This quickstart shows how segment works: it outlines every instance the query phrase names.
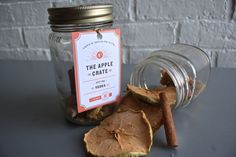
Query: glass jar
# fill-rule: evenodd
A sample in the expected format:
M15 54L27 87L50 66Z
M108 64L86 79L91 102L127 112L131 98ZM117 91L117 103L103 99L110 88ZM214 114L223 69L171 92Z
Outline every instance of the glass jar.
M196 47L190 45L182 44L174 44L154 52L147 58L137 65L131 75L130 80L130 84L140 87L148 89L153 89L161 84L165 86L171 86L175 87L176 93L176 101L173 108L183 107L187 106L190 102L198 96L206 87L211 68L209 56L202 50Z
M77 91L76 79L75 74L77 77L76 70L74 63L75 57L73 53L73 49L72 36L73 32L90 31L97 33L97 38L101 38L101 31L105 29L111 29L113 22L112 9L112 5L108 4L101 5L95 5L79 6L59 8L48 8L49 18L49 23L53 32L49 36L49 43L52 59L54 66L56 82L56 85L58 93L60 106L61 106L65 114L66 119L74 123L82 125L86 125L95 124L111 114L117 109L118 105L117 101L104 105L105 106L96 107L80 113L78 112ZM84 73L80 73L80 75L85 75Z

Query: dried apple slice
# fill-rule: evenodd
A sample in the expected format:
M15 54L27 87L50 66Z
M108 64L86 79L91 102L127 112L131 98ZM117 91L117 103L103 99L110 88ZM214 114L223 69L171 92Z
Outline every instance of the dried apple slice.
M138 87L128 84L127 87L127 89L133 96L138 98L143 101L147 103L153 104L157 104L158 102L157 96L156 93L155 93L150 90Z
M140 111L142 110L145 114L151 125L154 134L159 128L160 128L163 123L162 120L162 114L161 107L158 105L152 105L145 103L141 101L140 101L131 95L126 95L123 99L120 108L118 109L122 111L131 110Z
M100 125L92 129L87 133L85 135L84 140L86 147L87 152L93 156L106 157L122 157L129 156L131 157L147 155L150 150L152 143L152 136L153 138L152 130L150 124L145 115L144 111L135 112L137 111L126 110L128 111L119 112L115 113L102 121Z
M157 105L160 101L159 93L164 92L166 94L168 101L168 102L172 107L176 102L176 91L175 87L158 87L154 90L149 90L142 88L131 85L128 84L127 87L128 91L135 97L143 101L144 102L151 104Z

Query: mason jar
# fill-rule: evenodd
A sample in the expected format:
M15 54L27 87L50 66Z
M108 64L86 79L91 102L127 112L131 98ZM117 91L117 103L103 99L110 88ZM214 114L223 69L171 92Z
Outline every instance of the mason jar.
M140 87L152 90L160 86L171 86L175 88L176 92L176 100L172 107L175 108L181 107L185 107L201 93L206 87L211 68L209 56L204 51L199 48L190 45L182 44L174 44L169 46L168 46L154 52L148 57L138 64L133 71L130 78L130 84Z
M120 95L120 82L121 60L115 60L116 56L121 56L118 51L120 51L120 47L119 43L114 46L119 47L114 50L112 48L109 44L109 42L113 42L111 37L109 36L110 39L106 39L107 30L115 31L119 30L112 27L113 23L112 8L112 4L102 4L98 5L90 5L56 8L48 8L49 18L49 22L52 32L49 36L49 42L52 59L54 66L56 82L60 106L61 106L67 120L76 124L85 125L95 124L111 114L117 109ZM87 100L83 100L90 92L96 95L95 88L105 92L101 95L95 96L89 99L90 106L86 106ZM115 81L111 82L111 80L99 78L97 77L102 76L107 77L104 72L114 74L113 78ZM114 86L115 94L110 91L107 86ZM90 80L85 80L83 83L79 81L84 77L91 78ZM111 48L110 52L106 52L107 58L103 57L105 52L110 46ZM84 41L77 42L77 41L73 34L77 35L78 41L81 37ZM80 45L89 50L83 51L78 48ZM95 63L99 66L103 65L103 69L100 67L95 67ZM91 59L95 54L95 60ZM106 98L103 103L97 101L101 101ZM119 42L117 38L114 42ZM87 61L89 54L90 60ZM81 32L80 34L76 34L76 32ZM75 52L76 47L79 49ZM78 109L82 108L83 112ZM79 65L75 67L75 63ZM92 37L87 37L92 34ZM85 96L87 90L88 91L87 95ZM103 89L105 85L107 88ZM88 62L88 65L84 65Z

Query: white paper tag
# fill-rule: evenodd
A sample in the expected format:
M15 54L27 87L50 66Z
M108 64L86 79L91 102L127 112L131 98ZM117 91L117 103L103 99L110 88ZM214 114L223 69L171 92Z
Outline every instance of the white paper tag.
M74 32L72 34L72 42L74 58L75 78L76 86L76 90L77 106L78 112L82 112L96 107L105 105L110 104L116 102L120 98L121 88L121 65L122 63L121 56L120 29L110 29L108 30L101 30L98 32L94 31Z

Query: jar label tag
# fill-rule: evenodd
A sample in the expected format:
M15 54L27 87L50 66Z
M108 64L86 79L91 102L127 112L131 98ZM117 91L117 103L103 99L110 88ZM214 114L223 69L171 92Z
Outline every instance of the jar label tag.
M77 105L78 113L88 110L101 106L113 103L118 101L120 97L121 89L121 72L122 60L120 36L120 29L103 29L105 30L73 32L72 35L72 41L74 60L76 93Z

